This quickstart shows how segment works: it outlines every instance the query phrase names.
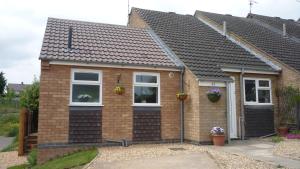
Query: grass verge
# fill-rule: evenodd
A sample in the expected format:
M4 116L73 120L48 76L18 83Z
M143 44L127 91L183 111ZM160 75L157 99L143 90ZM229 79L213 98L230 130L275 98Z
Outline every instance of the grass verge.
M98 154L98 150L96 148L94 149L81 151L77 152L61 157L54 159L43 164L41 165L37 165L30 168L32 169L70 169L76 167L82 166L88 163L94 159L97 155ZM7 168L9 169L27 169L29 168L29 164L24 164L22 165L20 165Z
M19 114L17 113L10 113L4 114L0 113L0 135L3 136L7 136L12 137L17 135L19 126Z

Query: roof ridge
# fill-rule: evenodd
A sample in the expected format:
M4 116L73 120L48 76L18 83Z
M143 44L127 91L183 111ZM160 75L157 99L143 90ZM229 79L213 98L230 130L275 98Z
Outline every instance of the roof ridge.
M167 11L169 12L163 11L159 11L150 9L146 9L134 7L130 8L133 10L142 10L151 12L155 12L167 14L173 14L183 16L191 15L192 16L194 15L188 14L180 14L173 11Z
M134 30L146 30L142 28L129 27L125 25L112 24L108 23L95 22L91 21L76 20L72 19L56 18L52 17L48 17L47 23L48 22L52 20L61 21L63 22L64 21L80 24L93 24L101 26L109 26L113 27L124 28Z

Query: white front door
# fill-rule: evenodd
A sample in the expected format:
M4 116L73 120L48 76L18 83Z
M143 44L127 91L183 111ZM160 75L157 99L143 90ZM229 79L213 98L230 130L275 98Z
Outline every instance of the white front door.
M233 81L232 83L229 83L229 105L230 125L230 138L237 138L237 125L236 108L236 92L235 83L235 79L234 77L230 77L234 80Z

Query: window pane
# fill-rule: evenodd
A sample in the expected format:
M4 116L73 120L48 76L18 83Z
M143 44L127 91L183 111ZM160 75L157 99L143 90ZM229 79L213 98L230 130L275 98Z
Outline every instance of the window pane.
M259 80L259 86L262 87L269 87L269 81L263 80Z
M75 72L74 76L74 80L81 80L94 81L98 81L99 75L98 73L89 73Z
M134 89L134 99L135 103L158 103L158 88L156 87L147 87L135 86Z
M95 103L99 103L99 94L100 94L99 90L100 86L98 85L79 85L75 84L73 85L72 98L72 102L82 102Z
M255 102L256 100L256 91L255 84L255 80L245 80L245 95L246 95L245 97L247 102Z
M271 103L270 96L270 90L258 90L258 95L259 103Z
M157 76L145 75L136 75L136 82L143 83L157 83Z

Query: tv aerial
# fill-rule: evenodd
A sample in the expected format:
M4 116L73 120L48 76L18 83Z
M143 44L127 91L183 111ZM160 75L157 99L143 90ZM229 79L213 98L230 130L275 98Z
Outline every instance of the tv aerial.
M252 9L253 5L259 3L254 0L249 0L250 11L250 15L252 13Z

